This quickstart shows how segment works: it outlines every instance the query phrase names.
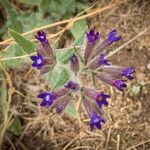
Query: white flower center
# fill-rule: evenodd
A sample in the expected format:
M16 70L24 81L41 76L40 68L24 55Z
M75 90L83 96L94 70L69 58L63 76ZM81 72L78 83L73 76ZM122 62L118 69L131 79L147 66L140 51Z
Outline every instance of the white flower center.
M98 123L99 121L98 117L97 119L96 117L94 120L94 123Z
M44 39L44 36L40 36L41 39Z
M37 64L40 64L38 65L42 64L42 60L40 59L38 59L37 62Z
M49 101L50 96L48 94L45 99L47 101Z

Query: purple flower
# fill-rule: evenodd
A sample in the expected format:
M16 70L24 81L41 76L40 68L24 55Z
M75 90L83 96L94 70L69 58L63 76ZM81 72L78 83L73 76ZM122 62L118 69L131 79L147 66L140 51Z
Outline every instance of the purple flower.
M55 100L52 106L52 109L55 109L58 114L62 113L66 108L68 105L71 99L71 96L70 95L66 95L64 96L59 98Z
M35 37L42 43L47 43L46 34L46 33L42 31L38 31L36 36Z
M54 54L53 50L52 46L51 46L46 38L46 33L42 31L38 31L36 37L41 43L41 46L40 44L38 50L40 54L44 57L46 57L52 60L54 60L54 56L53 52Z
M53 52L52 46L51 46L46 38L46 33L42 31L38 31L36 37L41 43L42 44L38 45L36 52L37 50L37 56L31 56L31 59L35 62L31 65L34 67L37 67L37 69L40 69L40 75L41 75L50 71L53 69L56 63L56 62Z
M53 92L55 96L56 100L57 99L64 96L65 95L67 95L70 91L71 90L65 87L64 87L62 88L61 88Z
M134 79L133 78L133 76L132 76L135 71L135 69L133 67L127 68L119 66L114 65L111 65L107 66L102 66L101 68L103 72L113 75L115 77L120 79L120 78L124 76L130 80Z
M122 75L129 79L130 80L134 79L133 78L132 74L135 72L135 69L132 67L128 68L127 68L123 70Z
M83 87L82 89L83 95L91 99L95 99L95 96L100 93L100 92L96 90L91 88L87 88Z
M120 79L122 76L122 72L124 68L119 66L113 65L111 65L107 66L105 65L101 67L102 72L104 72L108 74L111 74L113 77L118 78Z
M66 85L64 86L67 88L73 91L75 91L79 90L80 87L79 84L76 83L71 81L68 81Z
M94 112L93 111L90 122L90 127L92 131L94 128L94 126L99 129L101 129L101 123L105 123L105 120L100 116Z
M95 98L96 102L101 109L102 107L102 105L108 106L107 98L110 98L110 95L106 94L104 94L103 92L97 95L96 96Z
M37 56L33 56L29 57L33 60L33 62L32 66L38 68L36 69L40 69L44 66L45 62L45 61L42 56L43 55L37 54Z
M100 35L99 32L96 32L95 34L94 30L90 30L89 34L87 31L86 34L88 41L89 42L93 45L94 45L97 40L98 40Z
M123 91L125 87L126 88L127 87L126 82L125 84L126 80L118 80L120 79L114 81L114 85L118 90Z
M100 34L99 36L99 32L95 33L94 34L94 30L90 30L89 34L88 32L86 32L86 36L83 46L85 47L83 49L84 53L85 65L86 65L88 61L90 56L91 56L95 43L99 40Z
M105 65L109 66L107 65L111 65L107 62L109 61L104 58L104 54L102 54L104 53L100 54L99 60L99 64Z
M102 118L103 121L104 121L103 118L101 116L105 113L103 112L102 108L98 107L98 105L95 103L95 101L92 100L87 97L84 96L82 97L83 103L84 104L84 107L86 111L89 118L91 118L91 121L90 122L91 131L93 129L94 125L97 125L97 128L100 129L100 122L98 123L98 121L96 120L96 116L99 116L99 117L97 117L97 119L100 117ZM98 125L99 124L99 125Z
M98 91L94 89L88 88L82 88L83 94L85 96L86 96L94 101L96 101L96 102L100 109L101 107L102 109L102 105L108 106L106 105L108 105L107 98L110 98L110 95L106 94L103 92Z
M101 53L99 57L98 57L89 64L89 67L93 70L97 69L99 66L104 65L108 66L111 65L107 62L109 61L104 58L104 54L102 52L102 55Z
M120 40L121 38L121 36L116 36L117 32L116 30L112 30L108 35L108 40L111 42L116 42Z
M55 98L56 97L52 94L54 93L42 92L44 93L40 93L37 97L42 99L42 101L40 105L43 106L48 106L52 105L53 102Z
M70 67L72 71L76 74L78 73L79 69L79 63L78 58L74 53L70 59Z
M112 30L108 35L108 37L104 40L101 42L96 43L94 46L94 48L92 52L92 56L90 57L94 57L100 54L105 52L110 46L113 42L116 42L120 40L121 38L121 36L116 37L118 36L116 36L117 32L116 30Z
M43 106L48 106L52 105L53 108L55 105L55 108L59 106L59 108L62 102L63 105L67 103L65 102L68 102L68 96L67 96L69 93L70 89L68 89L64 87L65 88L62 88L52 92L44 92L40 93L37 97L43 99L40 105Z
M126 80L122 80L118 78L117 79L114 75L102 72L98 73L100 74L96 74L96 77L102 81L108 84L117 88L118 90L123 91L124 89L125 87L126 89L126 82L125 84Z

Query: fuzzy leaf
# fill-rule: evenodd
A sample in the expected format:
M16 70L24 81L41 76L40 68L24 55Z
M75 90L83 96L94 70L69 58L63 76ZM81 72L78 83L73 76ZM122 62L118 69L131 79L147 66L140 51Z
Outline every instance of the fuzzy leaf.
M74 43L75 46L82 45L84 41L85 32L88 30L88 27L86 26L80 35L81 36L77 38Z
M56 53L56 57L57 61L58 61L63 64L65 64L70 60L68 59L72 56L74 52L74 48L67 48L64 50L60 51Z
M28 5L39 5L37 4L41 1L39 0L18 0L21 2ZM44 1L46 0L41 0Z
M20 34L10 29L9 32L10 34L18 44L19 45L22 47L25 52L29 54L33 52L34 52L35 48L35 45L30 41L25 38Z
M54 68L51 73L50 79L50 83L52 87L55 87L55 85L59 79L59 70L58 70L55 68Z
M2 113L4 121L5 119L6 121L6 119L8 115L8 113L5 108L6 108L8 104L7 99L7 91L6 80L5 82L4 77L1 71L0 74L1 72L1 76L2 82L0 88L0 97L1 101L0 106L0 112Z
M57 73L55 72L52 73L51 78L52 88L54 89L58 88L62 86L67 82L69 78L69 74L67 70L63 68L61 68L59 72L58 70Z
M73 102L72 102L67 106L66 111L70 116L77 119L78 117L78 112L76 110L75 106Z
M81 20L77 22L76 21L71 29L71 32L74 37L76 40L80 38L83 33L83 29L84 31L87 25L87 23L86 19L82 19L84 20Z
M7 0L2 0L2 4L3 4L5 8L9 18L8 19L8 26L16 31L21 33L22 31L22 25L20 21L18 20L17 19L17 14L14 10L13 8Z
M21 135L22 128L21 123L19 119L20 118L15 117L13 121L9 127L8 130L12 132L13 134L17 136Z
M21 48L18 44L14 44L9 46L2 52L2 58L6 59L5 58L8 60L4 60L3 63L5 65L8 67L14 68L18 67L22 64L23 60L17 59L12 59L14 60L10 59L9 61L9 58L14 57L23 56L21 55L26 55L26 54L22 48L22 46Z
M47 11L50 3L50 0L41 0L39 6L40 12L43 14Z
M18 18L22 23L24 28L23 32L26 32L33 29L44 25L48 25L48 24L52 23L52 18L50 16L45 19L43 19L40 12L31 12L33 13L29 12L25 12L23 13L19 13ZM31 38L35 35L33 34L29 34L31 35L27 35L27 37Z

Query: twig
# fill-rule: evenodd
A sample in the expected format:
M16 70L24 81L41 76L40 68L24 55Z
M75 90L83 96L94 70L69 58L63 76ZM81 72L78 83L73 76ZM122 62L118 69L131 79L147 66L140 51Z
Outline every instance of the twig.
M64 150L66 150L68 146L72 144L72 143L78 139L78 137L75 138L68 143L63 149Z
M87 146L80 146L76 147L70 150L75 150L78 149L76 150L81 149L87 149L85 150L90 149L94 149L94 148Z
M80 17L75 18L71 19L73 18L65 20L53 23L53 24L46 25L41 27L36 28L30 31L26 32L20 35L24 35L24 36L38 31L41 30L47 29L50 28L63 24L67 23L71 21L73 23L77 21L81 20L85 18L90 17L94 15L109 9L116 6L116 4L111 4L103 8L99 8L94 11L92 11L92 12L85 15L80 16ZM5 45L5 44L13 41L13 38L9 38L11 39L8 39L0 43L0 45Z
M127 42L123 44L115 50L109 53L105 58L107 59L112 56L118 52L131 43L137 39L144 34L150 29L149 28L145 29L145 30L140 32L140 33L135 36L130 40ZM88 63L87 68L91 62L95 60L99 57L99 55L96 57Z
M110 139L111 131L112 127L110 127L108 131L107 140L106 139L106 144L105 148L107 149L108 143Z
M8 136L6 136L6 138L10 144L12 148L12 150L16 150L15 146L14 145Z
M37 53L35 52L33 52L33 53L20 56L11 57L5 58L0 59L0 62L9 60L13 60L20 59L32 56L33 55ZM55 49L56 52L66 50L66 49L67 48L65 48L60 49ZM81 48L81 46L76 46L76 48ZM68 48L67 49L71 49L75 47L68 47L70 48Z
M150 29L148 28L146 29L135 36L130 40L119 47L115 50L111 52L109 52L111 53L107 55L106 58L108 58L112 56L116 53L118 52L131 43L137 39L144 34Z
M8 126L11 121L13 114L12 112L11 114L3 124L3 129L0 135L0 150L2 148L3 140L5 132Z
M150 139L149 139L145 141L133 146L129 148L126 149L129 150L130 150L135 148L143 144L150 142Z
M120 135L117 135L117 145L116 150L119 150L120 144Z

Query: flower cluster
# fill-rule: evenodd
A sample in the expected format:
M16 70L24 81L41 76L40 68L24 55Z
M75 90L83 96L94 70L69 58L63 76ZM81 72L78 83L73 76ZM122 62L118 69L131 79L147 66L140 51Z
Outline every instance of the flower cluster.
M122 36L117 36L117 31L113 30L108 34L106 39L102 40L99 32L95 32L94 30L89 30L91 31L85 33L84 42L78 54L76 52L68 59L70 66L71 71L79 78L81 72L89 70L97 79L110 85L116 88L117 90L122 91L127 87L126 82L133 79L133 74L136 70L132 67L124 67L112 64L105 55L106 50L114 43L120 40ZM87 114L90 119L90 125L91 131L95 127L101 130L101 123L105 123L103 116L104 113L103 106L108 106L108 100L111 96L98 89L86 87L84 87L76 82L69 80L64 86L59 89L48 92L44 92L40 93L37 97L42 99L41 106L50 107L56 110L57 113L62 113L71 101L73 92L79 91L81 92L82 100L85 110ZM32 66L37 68L41 73L45 73L53 69L53 68L57 63L55 57L54 52L46 37L46 33L42 32L38 32L36 37L40 42L40 47L37 48L37 56L30 56L33 61ZM79 64L82 63L82 65Z
M33 62L32 66L38 69L39 71L40 69L40 74L43 74L49 72L54 66L56 62L54 55L53 49L49 42L48 41L46 37L46 33L42 31L43 32L38 31L36 37L39 40L40 44L37 48L36 53L37 51L37 55L33 56L31 56L31 59Z
M48 92L44 92L40 93L37 97L42 99L42 101L40 105L42 106L46 106L47 107L51 106L51 108L56 110L57 113L62 113L65 109L69 103L72 97L71 96L73 91L75 91L79 90L79 85L71 81L69 81L64 87L55 91Z

